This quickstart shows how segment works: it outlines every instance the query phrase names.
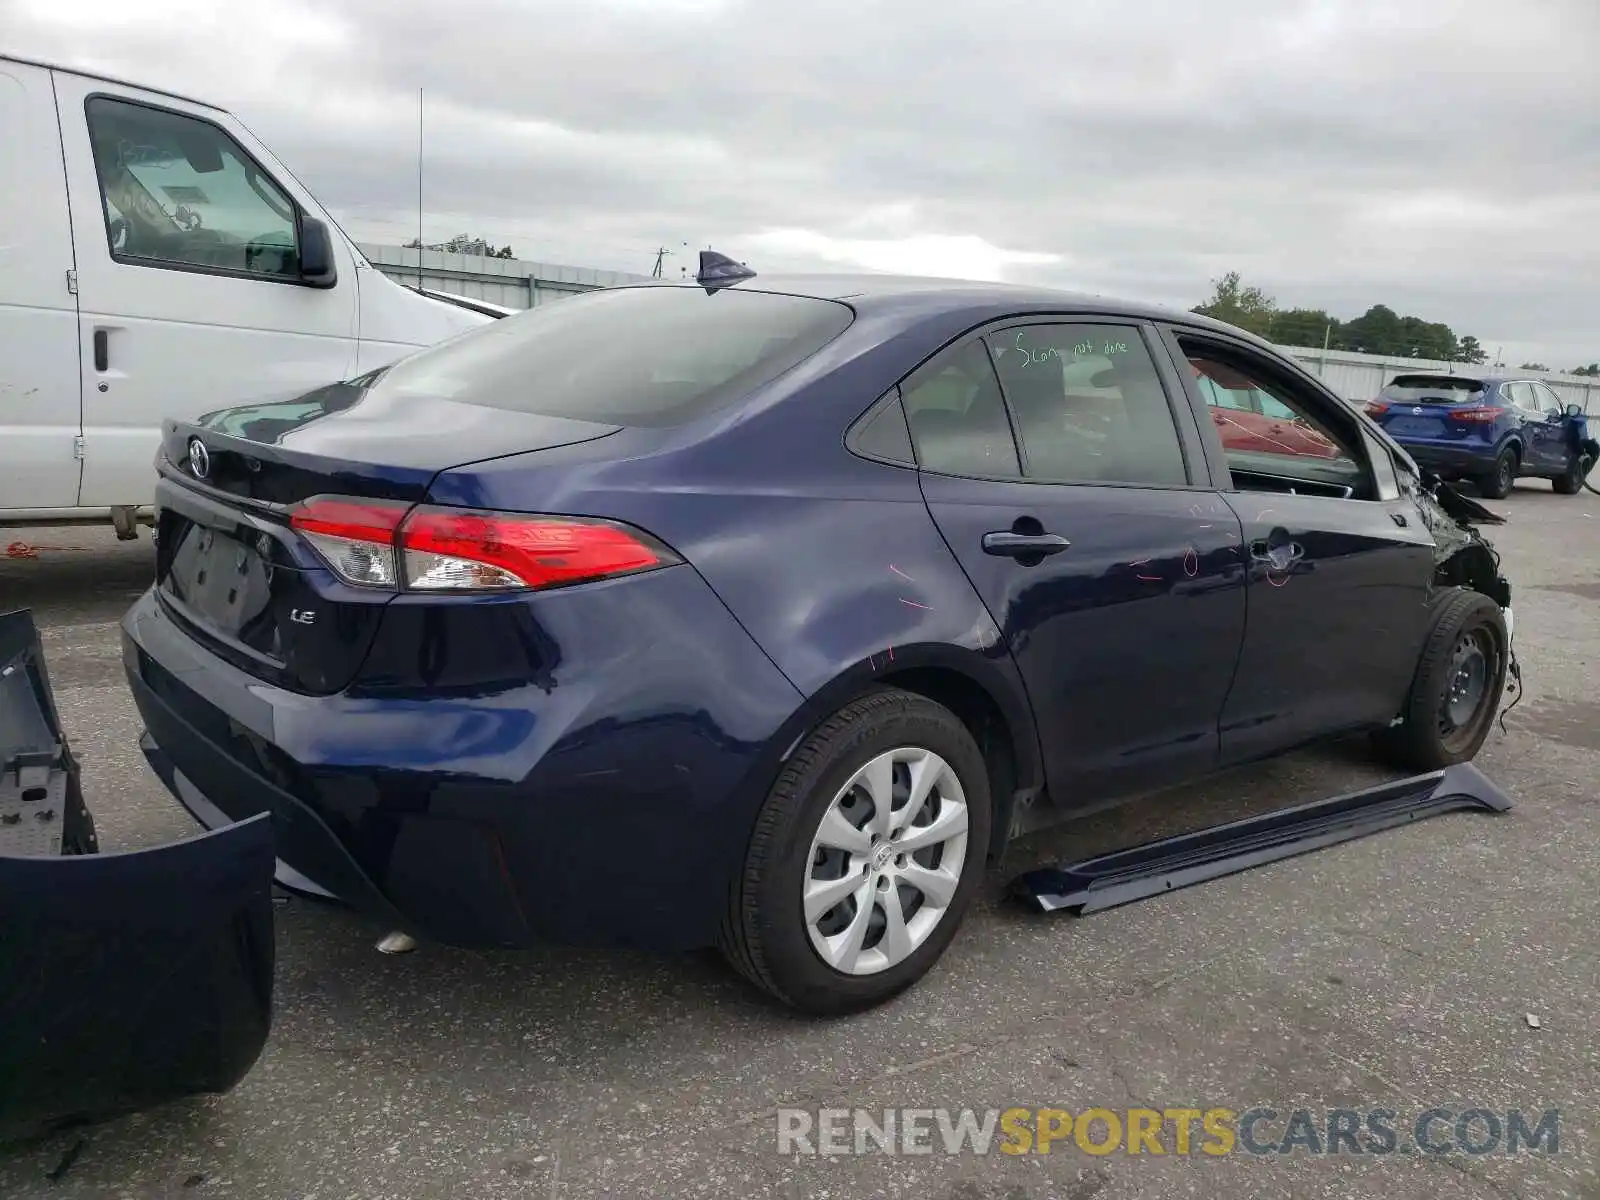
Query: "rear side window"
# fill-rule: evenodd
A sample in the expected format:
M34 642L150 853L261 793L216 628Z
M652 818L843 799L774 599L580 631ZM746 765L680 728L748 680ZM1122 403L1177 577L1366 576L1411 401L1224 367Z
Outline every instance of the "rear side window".
M903 383L901 389L904 408L920 468L940 473L988 478L1016 478L1021 475L1015 442L992 364L982 342L972 340L927 362Z
M374 393L430 397L493 408L619 425L664 426L679 424L732 403L814 354L850 326L854 311L838 301L727 288L709 296L704 289L665 285L602 290L551 303L493 323L402 360L381 376Z
M1015 416L1029 480L1068 483L1114 483L1155 486L1181 486L1189 482L1174 420L1164 389L1139 328L1129 326L1090 324L1045 324L1013 329L992 335L993 352L1006 397Z
M1382 398L1401 402L1445 404L1474 404L1482 402L1485 386L1481 381L1462 377L1400 375L1383 389Z

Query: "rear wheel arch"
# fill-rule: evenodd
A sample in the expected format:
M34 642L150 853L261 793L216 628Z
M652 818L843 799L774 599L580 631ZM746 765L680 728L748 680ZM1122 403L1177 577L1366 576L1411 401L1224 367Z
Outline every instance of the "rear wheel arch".
M909 667L883 675L881 684L918 694L950 710L961 721L982 751L987 769L994 819L991 826L990 855L997 856L1006 843L1018 791L1039 788L1037 743L1031 721L1019 731L990 691L969 675L949 666ZM1031 747L1033 756L1030 763L1028 753Z
M974 660L977 652L947 645L910 645L880 653L848 669L812 695L783 735L787 738L784 761L816 727L854 700L886 686L920 695L950 710L964 725L985 756L994 811L989 850L996 856L1006 843L1016 799L1043 787L1043 767L1032 711L1026 699L987 659Z

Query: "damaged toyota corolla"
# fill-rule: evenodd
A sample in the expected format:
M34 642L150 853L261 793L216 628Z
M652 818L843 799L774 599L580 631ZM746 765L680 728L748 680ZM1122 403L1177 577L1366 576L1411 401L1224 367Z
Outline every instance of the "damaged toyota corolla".
M1043 290L875 277L765 280L711 254L697 285L653 284L595 292L494 323L384 369L294 400L166 424L159 462L157 580L123 620L124 659L151 764L186 809L214 832L269 814L280 883L340 899L417 938L478 947L580 942L678 949L715 945L762 990L806 1012L841 1013L884 1001L925 975L952 941L989 863L1016 835L1140 794L1323 739L1369 733L1377 753L1420 772L1467 762L1484 742L1512 668L1510 589L1477 525L1499 518L1425 475L1374 423L1262 340L1192 314ZM1297 432L1226 439L1211 413L1246 388Z
M1422 771L1470 759L1489 730L1510 663L1509 591L1489 548L1463 520L1494 518L1450 491L1429 492L1413 463L1376 426L1266 344L1204 318L1040 290L861 278L759 282L729 263L727 279L600 291L504 320L289 406L167 424L160 461L157 582L125 618L125 661L152 763L180 801L209 829L271 811L286 881L335 896L420 938L474 946L584 941L672 949L718 944L757 985L801 1009L828 1013L880 1002L924 974L955 935L989 857L1020 829L1315 740L1370 729L1387 753ZM1243 381L1288 409L1321 439L1228 448L1207 410ZM1222 387L1198 386L1217 363L1227 369Z

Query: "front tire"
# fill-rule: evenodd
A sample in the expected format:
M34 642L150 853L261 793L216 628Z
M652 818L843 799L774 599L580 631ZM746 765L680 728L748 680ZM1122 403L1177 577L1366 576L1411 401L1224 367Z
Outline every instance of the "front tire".
M1473 759L1487 736L1502 697L1509 658L1509 640L1502 611L1490 596L1459 587L1446 593L1437 606L1434 624L1424 645L1400 724L1377 735L1378 748L1384 756L1402 766L1421 771L1436 770Z
M1520 461L1519 454L1514 446L1506 446L1497 457L1491 473L1480 481L1480 490L1487 499L1505 499L1513 489Z
M721 950L734 966L761 989L791 1007L816 1015L836 1015L870 1008L904 991L928 972L950 944L980 885L986 861L991 821L991 803L985 762L970 733L954 714L922 696L886 688L853 701L820 725L785 764L758 816L720 937Z
M1570 452L1566 470L1552 481L1554 492L1564 495L1576 495L1582 490L1587 473L1588 464L1584 456L1575 451Z

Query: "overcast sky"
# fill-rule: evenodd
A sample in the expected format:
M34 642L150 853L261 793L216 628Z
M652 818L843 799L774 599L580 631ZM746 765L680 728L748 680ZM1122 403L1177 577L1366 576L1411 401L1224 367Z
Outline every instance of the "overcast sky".
M416 229L417 88L426 89L425 239L469 232L512 244L520 257L647 272L660 244L677 250L673 272L707 243L765 270L853 268L1040 282L1188 306L1205 300L1211 279L1233 268L1280 300L1352 317L1378 301L1476 336L1512 364L1534 357L1562 369L1600 356L1600 0L920 0L107 0L0 0L0 45L196 94L235 111L361 240L407 241Z

